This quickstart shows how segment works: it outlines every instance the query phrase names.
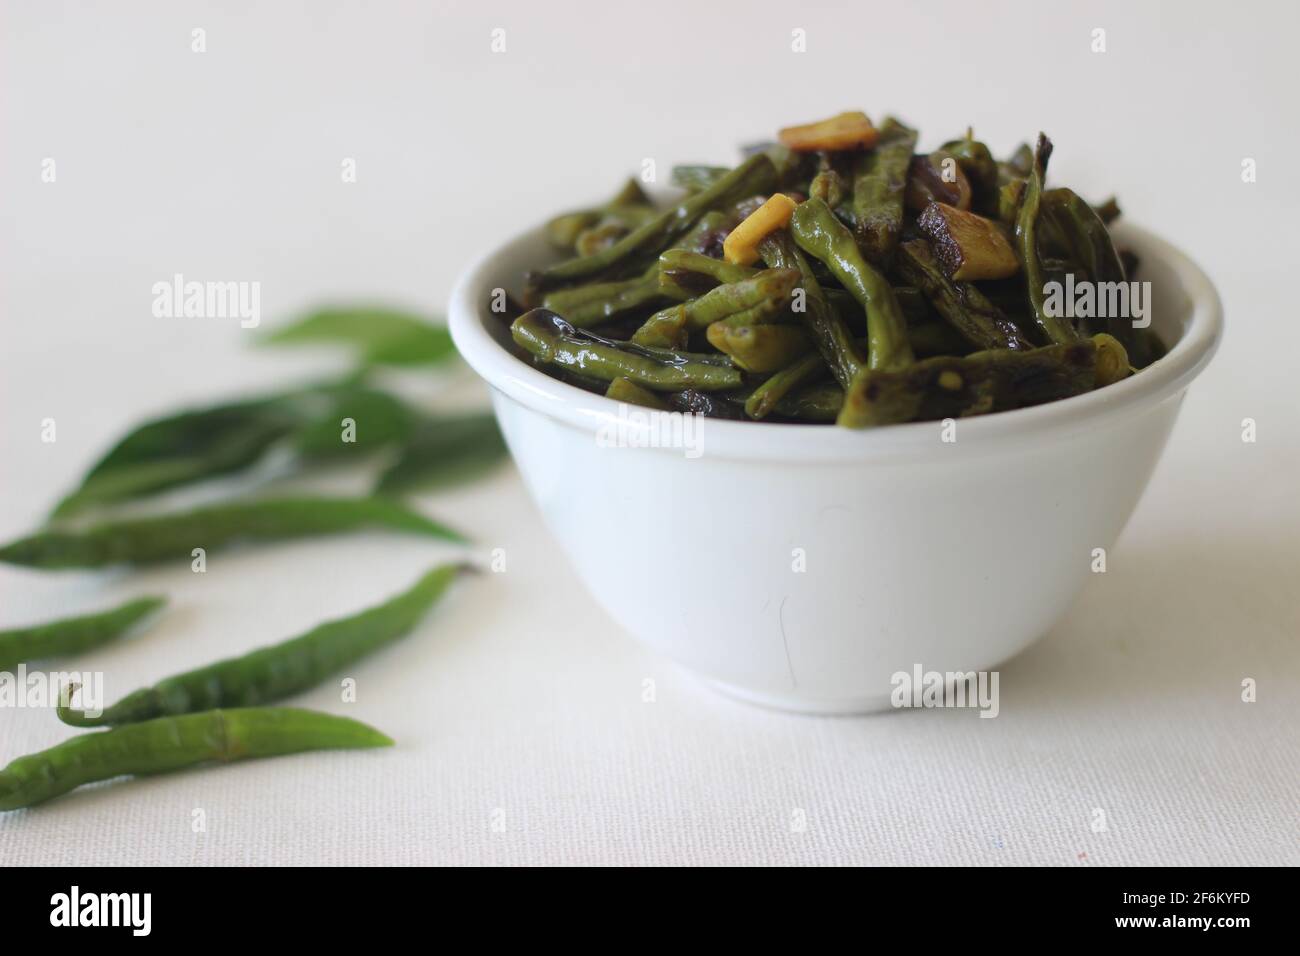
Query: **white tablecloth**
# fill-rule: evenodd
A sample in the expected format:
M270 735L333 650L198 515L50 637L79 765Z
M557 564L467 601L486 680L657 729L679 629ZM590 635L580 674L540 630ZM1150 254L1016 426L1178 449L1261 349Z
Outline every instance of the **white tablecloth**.
M857 106L911 117L931 147L971 123L1000 152L1045 126L1057 142L1055 174L1091 196L1116 191L1130 216L1181 243L1220 283L1230 330L1217 361L1191 391L1167 453L1108 566L1049 637L1001 669L1001 716L942 710L823 720L770 713L722 698L629 640L591 601L545 533L513 470L419 504L507 554L507 571L464 582L411 638L355 668L359 699L345 705L332 684L296 701L371 721L398 740L392 751L305 755L86 789L36 810L0 815L0 864L685 863L1240 864L1299 863L1300 674L1296 580L1300 564L1294 265L1295 58L1287 46L1300 23L1292 7L1225 16L1220 5L1113 5L813 11L773 3L638 9L592 8L572 18L526 3L434 11L424 4L245 7L162 2L103 11L32 1L6 4L0 24L0 163L5 178L0 257L0 538L22 535L124 427L144 415L320 373L331 359L256 349L232 320L153 318L151 284L174 276L260 281L266 324L324 300L378 297L437 311L469 255L550 212L607 191L646 160L728 162L732 143L763 137L778 125ZM179 670L275 641L377 601L411 581L439 552L423 540L370 534L211 555L205 575L180 567L135 574L0 570L0 628L87 610L150 591L169 593L172 607L147 631L61 664L105 673L109 698ZM67 735L46 711L0 710L0 763ZM434 401L483 401L464 372L420 390ZM1242 159L1257 161L1258 183L1241 182ZM362 476L343 473L322 484L357 488ZM1106 29L1106 53L1090 52L1093 28ZM1240 440L1246 417L1257 421L1258 442ZM792 30L805 30L807 53L791 51ZM1258 700L1241 701L1244 678L1257 681ZM356 160L357 183L340 181L346 158ZM56 420L57 442L41 442L45 418ZM206 53L192 52L193 29L205 29ZM490 51L496 27L505 30L506 52Z

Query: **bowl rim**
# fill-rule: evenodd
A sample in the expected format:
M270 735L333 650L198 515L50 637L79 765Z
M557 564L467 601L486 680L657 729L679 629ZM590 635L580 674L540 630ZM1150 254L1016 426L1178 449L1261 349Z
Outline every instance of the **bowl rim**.
M1137 374L1099 390L1029 408L958 419L957 441L940 442L940 422L928 421L857 430L802 424L701 419L698 424L706 456L786 461L853 462L986 453L1004 448L1009 443L1051 443L1112 422L1116 417L1148 410L1181 393L1210 361L1222 338L1222 304L1213 283L1200 267L1175 246L1146 229L1124 221L1115 230L1135 245L1141 258L1159 260L1175 274L1192 308L1183 333L1166 355ZM652 427L649 414L629 415L629 406L554 378L515 357L488 332L487 323L498 321L485 307L494 288L517 281L517 275L503 284L499 275L504 261L545 239L543 225L522 232L478 258L462 272L449 301L449 327L454 342L464 359L492 388L524 406L574 428L595 433L605 427L639 429Z

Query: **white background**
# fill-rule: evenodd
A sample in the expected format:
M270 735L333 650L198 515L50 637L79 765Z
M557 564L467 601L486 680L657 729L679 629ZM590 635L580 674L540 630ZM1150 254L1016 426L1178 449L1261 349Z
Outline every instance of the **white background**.
M87 789L36 810L0 815L0 863L864 863L1063 864L1300 862L1297 625L1300 317L1296 315L1297 6L1290 3L677 3L62 3L5 1L0 19L0 539L25 534L124 427L146 415L320 373L333 359L256 350L234 321L153 318L151 285L178 272L195 279L260 280L267 323L326 300L382 298L437 313L469 257L559 209L605 195L645 160L730 163L736 144L768 137L776 127L852 108L907 117L930 148L971 125L1000 154L1044 128L1055 140L1054 179L1095 198L1116 192L1128 216L1178 242L1217 279L1229 328L1218 358L1190 392L1169 449L1108 566L1049 637L1001 669L1001 717L930 711L836 720L782 716L724 700L633 644L595 607L552 546L510 467L474 489L429 496L420 505L508 554L508 572L467 582L408 640L356 668L359 702L344 706L330 685L298 701L374 722L398 739L393 751L300 756ZM61 665L105 671L110 698L174 672L284 638L401 589L436 557L423 540L361 535L214 555L204 576L183 567L138 574L0 570L0 628L96 608L148 590L169 593L172 609L142 634ZM48 712L0 710L0 763L67 735ZM423 385L432 402L483 398L467 373ZM1241 182L1242 158L1258 161L1258 183ZM358 183L341 183L343 158L356 158ZM1258 421L1258 443L1240 441L1244 417ZM1239 700L1244 677L1258 681L1257 703ZM57 420L57 442L40 442L42 419ZM206 29L207 53L190 52L194 27ZM44 158L56 159L57 183L39 181ZM807 30L807 53L790 51L793 29ZM506 53L489 52L495 27L506 29ZM1095 27L1106 29L1107 52L1090 52ZM645 679L656 681L657 701L641 701Z

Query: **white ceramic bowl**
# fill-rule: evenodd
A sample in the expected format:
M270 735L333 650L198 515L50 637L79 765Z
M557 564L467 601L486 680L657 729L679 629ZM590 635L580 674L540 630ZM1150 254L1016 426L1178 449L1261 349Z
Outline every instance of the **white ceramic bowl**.
M888 706L894 672L989 670L1047 633L1087 581L1096 548L1110 548L1137 504L1174 423L1186 388L1211 358L1222 332L1221 306L1208 276L1174 247L1142 229L1121 225L1116 235L1141 257L1141 278L1153 282L1153 326L1170 346L1169 354L1137 375L1099 391L1033 408L959 420L954 442L943 441L938 421L859 431L804 425L703 420L697 458L678 447L610 447L614 433L649 441L653 423L628 416L628 407L547 376L507 352L508 327L490 308L494 288L517 289L524 271L555 260L539 227L514 239L468 268L450 300L450 330L463 357L490 385L496 414L518 466L550 529L597 602L629 633L735 696L771 706L816 713L862 712Z

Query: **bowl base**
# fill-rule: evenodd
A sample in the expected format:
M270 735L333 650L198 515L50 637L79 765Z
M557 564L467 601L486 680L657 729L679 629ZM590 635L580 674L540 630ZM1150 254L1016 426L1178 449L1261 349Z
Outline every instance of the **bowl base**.
M700 678L704 683L723 695L748 704L778 711L815 716L854 716L895 710L888 694L883 695L836 699L821 699L804 696L797 693L772 693L759 691L710 678Z

